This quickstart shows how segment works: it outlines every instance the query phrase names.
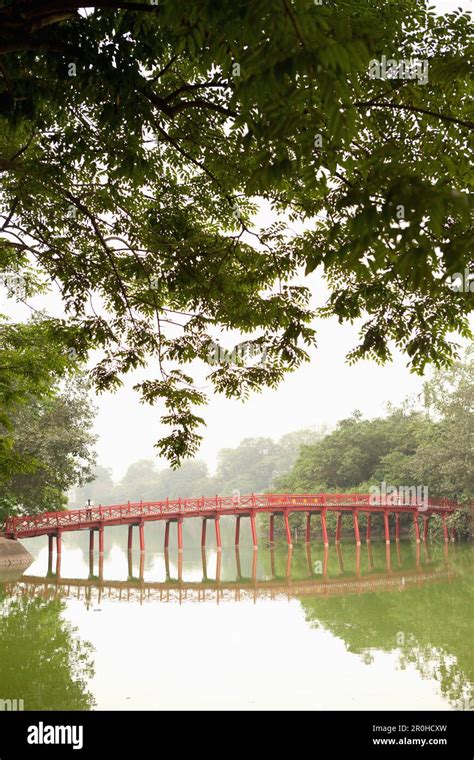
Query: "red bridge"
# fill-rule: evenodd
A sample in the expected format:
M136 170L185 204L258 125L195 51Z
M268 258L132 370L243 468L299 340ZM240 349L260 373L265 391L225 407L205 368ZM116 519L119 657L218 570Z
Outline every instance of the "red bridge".
M269 513L269 540L274 543L274 522L276 516L283 516L288 546L293 546L288 516L293 512L306 512L306 542L310 540L311 517L315 514L320 514L322 537L325 548L329 545L326 517L327 512L337 512L335 542L340 543L342 516L348 513L352 514L356 544L360 546L359 513L367 516L366 540L371 541L371 515L378 513L383 513L386 544L390 543L390 531L389 520L391 514L395 515L395 540L400 538L400 514L412 514L415 529L416 541L420 542L419 517L423 518L425 540L428 535L429 516L436 514L442 516L445 540L449 541L449 532L446 518L459 508L457 502L445 499L428 499L421 502L416 495L409 493L394 500L394 496L377 496L366 494L273 494L220 497L221 496L133 503L108 506L91 506L83 509L9 518L6 523L5 534L7 538L17 539L48 535L50 554L56 536L58 556L61 552L61 537L64 532L90 530L90 550L94 551L94 532L99 532L99 553L104 554L104 528L108 526L129 525L128 548L132 550L133 526L139 526L140 551L145 552L144 524L153 521L165 521L165 548L168 548L170 523L177 523L178 546L179 552L183 549L182 526L184 519L202 518L202 547L206 542L206 526L208 520L214 520L217 548L221 550L220 518L224 516L236 516L235 546L239 546L241 518L249 517L254 548L257 549L256 515L262 513Z

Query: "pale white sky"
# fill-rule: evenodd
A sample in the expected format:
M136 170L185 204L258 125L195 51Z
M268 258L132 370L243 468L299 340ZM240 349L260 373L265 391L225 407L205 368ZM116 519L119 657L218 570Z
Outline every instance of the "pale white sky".
M370 417L383 413L385 402L400 403L406 396L420 392L423 380L408 371L405 357L395 354L392 364L382 367L370 362L361 362L350 367L345 362L346 353L356 345L359 325L339 325L336 319L317 321L318 349L311 351L311 362L303 366L284 381L277 390L254 394L245 404L210 393L210 404L202 411L208 425L202 432L204 439L199 455L213 468L218 450L224 447L235 447L244 437L265 436L277 438L283 434L309 426L333 425L357 408ZM133 461L157 456L153 445L160 436L169 432L160 425L161 409L140 405L137 394L131 389L140 375L126 377L124 387L113 395L104 395L97 398L98 411L95 421L95 431L99 436L97 447L99 464L113 469L114 477L120 478ZM315 306L325 302L326 289L319 275L315 273L305 281L311 287ZM470 0L444 0L435 4L440 11L448 11L459 7L472 8ZM14 319L27 319L30 311L10 300L7 308L1 307ZM52 297L32 300L36 308L44 306L51 312L57 313L56 298ZM154 371L150 370L142 376L155 377ZM264 212L261 221L269 218Z

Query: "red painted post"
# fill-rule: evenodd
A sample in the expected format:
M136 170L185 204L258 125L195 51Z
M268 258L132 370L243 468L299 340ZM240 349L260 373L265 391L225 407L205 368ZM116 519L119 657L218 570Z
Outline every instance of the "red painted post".
M368 512L367 516L366 537L366 542L369 543L371 542L371 520L372 514Z
M442 518L443 526L444 540L445 542L449 542L449 533L446 521L446 515L443 514Z
M424 540L425 544L428 540L429 530L429 516L424 516L423 519L424 536Z
M395 533L396 541L399 542L400 540L400 514L396 512L395 519Z
M274 524L275 516L272 512L270 515L269 534L269 538L270 544L274 544Z
M89 551L92 555L94 552L94 531L92 530L90 530L89 543Z
M216 516L215 519L215 531L216 535L217 551L220 552L222 548L221 542L220 523L220 517Z
M328 571L328 562L329 550L328 546L325 546L323 556L323 577L327 577Z
M256 580L257 572L257 563L258 553L256 549L255 548L253 552L252 563L252 580L254 581Z
M142 554L145 550L145 546L144 529L144 524L140 523L139 529L139 533L140 551Z
M327 530L326 517L326 509L321 510L321 520L322 534L324 547L328 547L329 545Z
M59 530L56 536L56 542L57 552L58 558L61 554L62 550L62 536L60 531Z
M59 578L61 574L61 560L62 556L60 552L57 553L56 562L56 574L57 578Z
M354 529L356 544L356 546L361 546L360 535L358 518L358 514L356 510L355 509L353 513Z
M370 542L367 546L367 548L369 564L370 569L374 569L374 565L373 554L371 543Z
M206 544L206 538L207 522L207 518L203 518L202 522L201 541L201 548L205 548Z
M104 553L104 528L101 526L99 529L99 555L103 555Z
M418 545L420 542L420 532L417 512L413 512L413 518L415 530L416 542Z
M384 522L385 538L386 544L390 544L390 540L389 521L389 515L386 509L384 512Z
M169 546L169 540L170 526L170 522L167 520L165 524L165 531L164 546L165 550L167 550Z
M183 533L182 535L183 520L181 517L177 522L178 547L178 552L182 553L183 549Z
M52 556L53 552L53 535L48 535L48 555L51 556Z
M133 549L133 525L129 525L128 530L128 550L130 553Z
M400 542L399 539L396 543L397 553L397 561L399 568L401 565L402 560L401 555Z
M238 547L235 548L236 565L237 579L241 579L242 575L241 566L240 552Z
M342 519L342 513L338 513L337 518L336 526L336 530L335 543L339 544L341 539Z
M284 519L285 527L287 542L289 548L292 548L292 544L291 533L289 523L289 516L287 510L284 514Z
M241 515L237 515L236 518L235 542L235 547L239 547L240 537L240 527Z
M312 513L308 512L306 518L306 543L310 543L311 518L311 514Z
M251 529L253 545L253 549L256 550L258 547L258 540L257 536L256 521L255 514L253 511L250 515Z

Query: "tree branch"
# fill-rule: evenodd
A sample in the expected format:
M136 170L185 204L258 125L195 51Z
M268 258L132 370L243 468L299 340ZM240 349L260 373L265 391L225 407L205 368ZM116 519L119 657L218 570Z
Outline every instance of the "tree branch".
M358 108L386 108L398 110L404 110L415 113L420 113L432 116L446 122L453 123L473 129L474 129L474 122L466 121L461 119L420 107L390 102L358 101L356 101L353 105Z

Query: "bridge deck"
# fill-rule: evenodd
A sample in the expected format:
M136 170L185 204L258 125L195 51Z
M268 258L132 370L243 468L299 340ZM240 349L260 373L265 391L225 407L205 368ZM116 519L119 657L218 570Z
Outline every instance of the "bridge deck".
M10 538L25 538L44 535L55 535L59 532L83 530L99 530L106 526L127 525L141 525L145 522L164 520L170 522L197 517L213 519L228 515L253 517L258 513L282 514L287 515L292 512L323 513L330 511L341 513L348 512L390 513L433 514L449 515L460 506L454 501L446 499L430 499L421 503L416 498L398 499L395 504L387 497L376 497L366 494L251 494L245 496L209 497L128 503L108 506L93 506L82 509L47 513L9 518L6 523L5 535Z

